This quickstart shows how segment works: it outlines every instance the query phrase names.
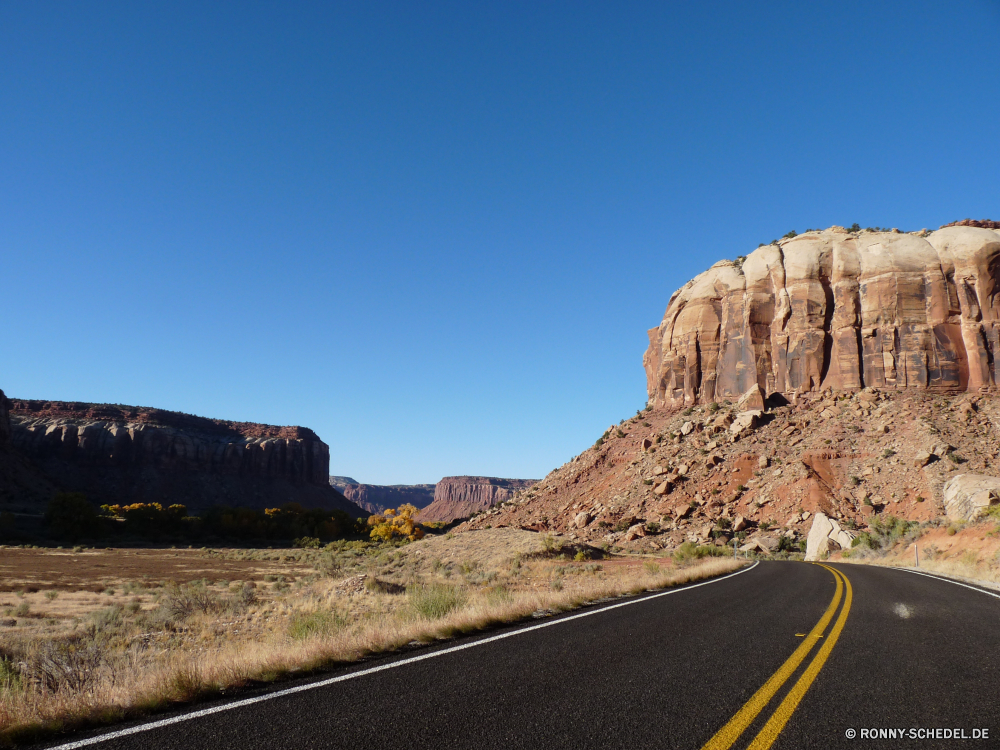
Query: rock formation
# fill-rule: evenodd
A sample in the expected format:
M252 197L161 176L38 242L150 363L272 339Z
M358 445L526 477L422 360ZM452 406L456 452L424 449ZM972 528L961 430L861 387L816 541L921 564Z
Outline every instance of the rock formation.
M827 553L836 549L849 549L855 536L843 529L837 521L820 512L815 515L808 535L805 556L805 561L815 561L823 558Z
M1000 478L992 476L964 473L955 476L943 485L943 497L946 514L951 520L962 521L973 521L991 506L1000 502Z
M96 503L160 502L185 504L193 513L218 504L262 508L297 502L306 507L340 508L358 517L364 513L328 484L329 448L310 429L222 421L156 409L113 405L13 400L10 415L12 448L58 489L84 492Z
M737 398L756 384L767 394L795 395L828 387L850 390L871 386L881 389L921 389L942 392L988 389L998 383L996 356L1000 351L1000 232L980 226L949 226L932 233L850 232L838 227L806 234L759 248L741 261L720 261L673 294L661 325L649 331L650 345L644 357L649 403L673 407Z
M448 521L469 516L475 513L488 509L513 497L515 493L534 485L538 480L510 479L487 477L459 476L443 478L436 486L433 502L421 511L419 521Z
M386 508L397 508L403 504L411 504L418 508L425 508L434 500L435 490L435 484L407 485L375 485L354 482L342 485L333 485L349 500L371 514L383 512Z

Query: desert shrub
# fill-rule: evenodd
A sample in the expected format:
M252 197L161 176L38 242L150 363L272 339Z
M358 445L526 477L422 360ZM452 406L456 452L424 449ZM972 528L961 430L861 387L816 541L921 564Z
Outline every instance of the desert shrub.
M233 601L217 592L210 589L202 582L195 582L181 586L174 583L168 584L160 600L160 609L169 619L178 620L183 620L197 613L210 614L217 614L232 608Z
M293 546L298 548L307 549L318 549L321 545L320 539L316 537L303 537L293 540Z
M289 636L295 639L303 639L314 636L329 636L342 628L347 622L345 618L337 612L328 610L317 610L310 612L296 612L291 618L288 629Z
M684 562L709 557L728 556L726 547L718 547L714 545L697 545L691 542L685 542L674 551L674 557L677 562Z
M885 448L882 454L883 459L884 458L889 458L896 454L894 450L890 448Z
M548 554L556 554L560 552L562 548L562 542L556 538L553 534L550 533L545 535L542 540L544 551Z
M56 692L61 690L84 691L98 679L100 671L106 662L106 650L100 643L84 634L76 634L65 639L45 642L39 645L26 656L21 675L29 681L39 684L42 688L51 692Z
M464 605L467 599L466 592L451 586L443 585L418 585L408 589L407 594L412 611L418 616L430 620L442 618L454 610Z
M654 522L650 521L645 524L645 529L648 533L657 534L660 530L660 525L658 522Z
M646 561L643 565L646 572L651 575L658 575L661 571L660 565L654 561Z
M513 601L513 595L504 585L494 586L487 590L486 595L487 601L492 605L500 605L507 604Z
M18 617L26 617L30 612L30 604L27 602L22 602L14 609L13 614Z
M586 561L590 556L589 551L583 549L579 549L574 556L574 560L578 562Z
M367 526L371 528L370 539L386 542L397 540L417 541L425 535L424 529L415 521L415 517L420 510L411 504L402 504L398 510L390 508L381 513L368 517Z
M0 694L18 692L22 689L23 685L20 671L16 663L11 659L0 657Z
M83 493L57 493L48 505L44 518L46 524L57 537L75 540L86 537L95 537L100 535L101 524L97 511Z

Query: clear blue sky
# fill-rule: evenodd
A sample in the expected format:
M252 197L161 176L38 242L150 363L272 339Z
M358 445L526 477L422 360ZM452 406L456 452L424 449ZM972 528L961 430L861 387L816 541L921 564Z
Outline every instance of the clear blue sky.
M605 427L644 406L646 329L657 325L673 290L720 258L733 258L790 230L853 223L919 229L966 217L1000 219L1000 2L871 2L808 3L53 3L0 3L0 258L2 264L0 385L10 396L150 405L219 418L310 426L331 446L331 472L375 483L433 482L449 473L538 478L593 443Z

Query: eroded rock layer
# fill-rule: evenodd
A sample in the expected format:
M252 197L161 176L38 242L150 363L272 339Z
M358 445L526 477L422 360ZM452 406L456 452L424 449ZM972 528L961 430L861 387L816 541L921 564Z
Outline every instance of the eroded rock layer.
M490 477L459 476L443 478L436 486L434 501L420 512L420 521L448 521L469 516L475 513L488 509L513 497L515 493L534 485L538 480L508 479Z
M388 508L396 508L404 504L411 504L418 508L425 508L434 500L435 484L409 485L373 485L354 482L341 485L331 482L346 498L369 513L379 513Z
M96 503L160 502L185 504L194 512L216 504L268 508L295 501L307 507L340 508L359 516L363 513L328 484L329 447L309 429L221 421L150 408L57 402L14 400L10 412L11 446L59 489L84 492Z
M756 384L768 394L779 392L788 395L823 389L913 388L944 392L994 388L998 377L995 358L1000 342L1000 232L983 226L955 225L931 233L867 232L852 233L839 227L808 233L757 249L742 261L720 261L673 294L661 325L649 331L650 346L644 356L649 402L655 406L680 406L738 397Z

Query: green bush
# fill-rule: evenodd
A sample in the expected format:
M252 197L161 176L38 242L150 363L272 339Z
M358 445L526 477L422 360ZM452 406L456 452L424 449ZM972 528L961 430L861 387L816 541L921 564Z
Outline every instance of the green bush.
M467 597L465 592L454 587L443 585L420 585L409 588L407 592L410 607L417 616L430 620L442 618L454 610L459 608L465 604Z
M685 542L676 549L674 553L674 557L677 562L685 562L690 560L699 559L706 557L712 557L727 556L731 554L726 547L721 547L713 545L697 545L691 542Z
M334 611L324 610L317 610L310 612L297 612L291 618L288 631L290 637L299 640L314 636L328 636L340 629L346 624L346 619Z

